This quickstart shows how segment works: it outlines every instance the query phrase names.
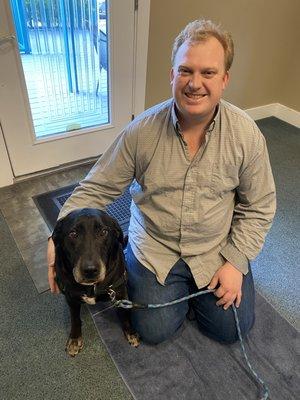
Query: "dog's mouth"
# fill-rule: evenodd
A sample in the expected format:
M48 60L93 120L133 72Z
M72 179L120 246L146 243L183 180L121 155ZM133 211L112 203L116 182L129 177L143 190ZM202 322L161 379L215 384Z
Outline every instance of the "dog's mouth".
M73 269L73 276L76 282L83 285L93 285L98 283L103 282L106 276L106 268L105 263L101 262L99 267L97 267L97 268L92 265L82 268L76 265Z
M73 275L76 282L82 285L94 285L104 281L105 277L105 274L101 274L94 279L85 278L78 274L76 274L75 268L73 271Z

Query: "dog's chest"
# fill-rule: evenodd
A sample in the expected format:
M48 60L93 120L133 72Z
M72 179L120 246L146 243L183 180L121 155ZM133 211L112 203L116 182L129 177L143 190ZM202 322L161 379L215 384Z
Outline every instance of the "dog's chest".
M85 294L86 295L84 295L81 297L82 301L83 301L88 304L93 305L97 304L96 303L96 297L94 296L89 296Z
M80 294L81 301L82 301L90 305L94 305L100 301L106 301L110 300L109 296L108 295L107 290L103 290L103 288L96 285L94 286L89 288L85 288L85 292Z

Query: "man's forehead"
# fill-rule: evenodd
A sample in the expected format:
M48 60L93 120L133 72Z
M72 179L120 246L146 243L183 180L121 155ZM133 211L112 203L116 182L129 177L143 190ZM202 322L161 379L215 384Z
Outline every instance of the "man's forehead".
M218 64L220 61L224 61L225 53L222 45L215 37L210 37L206 39L199 41L186 41L179 47L175 57L175 65L188 63L192 57L198 56L205 64L205 61L212 63Z

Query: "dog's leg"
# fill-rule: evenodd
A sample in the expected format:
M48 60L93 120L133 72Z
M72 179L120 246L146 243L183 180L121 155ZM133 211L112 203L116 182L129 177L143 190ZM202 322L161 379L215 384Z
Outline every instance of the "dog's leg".
M139 335L135 332L131 325L131 314L130 310L125 309L121 308L118 308L117 311L118 316L120 320L122 326L123 332L126 338L130 345L134 347L138 347L140 343ZM128 299L127 291L126 287L123 287L117 294L117 300L120 299Z
M66 351L69 355L73 357L80 352L80 351L83 347L83 342L81 328L81 321L80 314L81 304L77 302L73 302L72 300L68 299L67 298L67 302L69 306L71 319L71 331L68 340L66 344Z
M134 331L131 325L130 320L130 311L125 309L118 309L117 312L122 325L123 332L126 338L130 345L134 347L138 347L140 343L139 335Z

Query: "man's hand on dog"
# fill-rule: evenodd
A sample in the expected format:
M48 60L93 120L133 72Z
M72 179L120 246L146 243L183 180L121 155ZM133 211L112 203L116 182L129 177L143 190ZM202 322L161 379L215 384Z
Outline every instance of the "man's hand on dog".
M57 284L55 279L56 275L55 264L55 248L54 243L51 237L48 240L47 254L48 270L48 280L50 287L51 293L57 294L61 292L60 291Z
M219 306L223 306L224 310L227 310L235 301L235 306L239 307L241 301L242 295L242 291L241 291L243 279L243 274L235 267L227 261L224 265L217 270L208 286L208 289L215 289L218 285L218 287L214 293L214 295L220 299L215 303Z

